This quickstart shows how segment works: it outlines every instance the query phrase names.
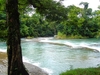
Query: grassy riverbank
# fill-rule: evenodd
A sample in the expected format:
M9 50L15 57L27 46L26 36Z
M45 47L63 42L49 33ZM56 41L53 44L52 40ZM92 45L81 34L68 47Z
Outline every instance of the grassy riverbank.
M71 35L67 36L67 35L60 32L59 31L55 38L60 39L84 39L89 37L84 37L80 35Z
M83 68L82 70L82 68L71 70L61 73L60 75L100 75L100 67L96 68Z

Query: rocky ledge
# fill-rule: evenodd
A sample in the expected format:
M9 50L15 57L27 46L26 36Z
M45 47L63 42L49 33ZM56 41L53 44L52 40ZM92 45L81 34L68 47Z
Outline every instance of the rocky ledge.
M29 73L29 75L49 75L47 72L40 68L36 66L29 63L24 62L24 64ZM7 75L7 58L6 53L0 52L0 75Z

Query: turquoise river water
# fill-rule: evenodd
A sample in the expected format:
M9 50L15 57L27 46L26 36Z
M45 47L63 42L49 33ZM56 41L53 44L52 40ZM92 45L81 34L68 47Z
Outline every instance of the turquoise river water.
M28 39L24 39L26 38L21 39L22 50L23 54L23 61L28 62L32 64L36 65L40 67L49 73L49 75L59 75L60 73L65 71L68 70L76 68L80 68L95 67L100 64L100 39L75 39L59 40L55 39L51 37L47 38L42 38ZM0 42L0 51L2 52L6 52L6 43L4 42Z

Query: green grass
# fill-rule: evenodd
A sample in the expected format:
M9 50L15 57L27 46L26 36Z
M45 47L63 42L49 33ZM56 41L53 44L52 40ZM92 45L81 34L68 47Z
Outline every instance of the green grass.
M56 38L59 39L84 39L89 37L84 37L80 35L67 35L60 32L58 32Z
M100 67L96 68L85 68L81 69L81 68L76 69L67 71L60 74L61 75L100 75Z

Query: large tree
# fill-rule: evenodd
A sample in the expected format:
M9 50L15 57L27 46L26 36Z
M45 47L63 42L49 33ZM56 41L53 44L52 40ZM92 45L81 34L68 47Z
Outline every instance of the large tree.
M7 17L8 35L7 46L8 62L8 75L29 75L25 68L23 64L22 57L21 45L20 36L20 24L19 17L20 13L17 11L20 10L19 7L21 8L22 7L23 9L23 6L26 7L30 5L30 4L34 6L33 7L37 8L37 11L44 15L46 15L46 14L50 16L52 15L52 16L54 19L53 14L54 13L59 12L58 15L61 13L57 7L58 7L58 5L60 6L59 2L56 2L52 0L40 0L42 1L38 0L24 0L26 1L20 0L6 0ZM56 8L56 12L54 11L50 12L52 11L50 10L55 8L56 5L57 10ZM58 18L61 19L66 16L62 15L63 16ZM61 6L63 9L65 8ZM51 15L49 15L50 13Z
M7 18L8 32L7 48L8 60L8 75L29 75L26 70L23 64L22 59L21 45L20 42L21 44L20 39L20 23L19 19L18 4L18 0L6 0L7 14Z

